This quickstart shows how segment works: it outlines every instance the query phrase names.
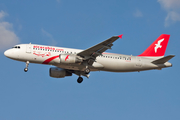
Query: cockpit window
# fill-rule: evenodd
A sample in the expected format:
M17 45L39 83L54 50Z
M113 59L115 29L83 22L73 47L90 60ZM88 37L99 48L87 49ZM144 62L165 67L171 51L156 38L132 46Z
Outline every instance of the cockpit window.
M11 48L20 49L20 46L15 46Z

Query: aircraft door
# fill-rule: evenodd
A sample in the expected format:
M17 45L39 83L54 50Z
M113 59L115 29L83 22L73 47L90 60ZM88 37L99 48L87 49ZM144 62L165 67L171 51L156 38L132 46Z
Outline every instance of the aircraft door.
M31 44L27 44L29 45L26 45L26 53L31 53L32 49L32 45Z
M141 57L136 57L136 67L142 67L142 61Z

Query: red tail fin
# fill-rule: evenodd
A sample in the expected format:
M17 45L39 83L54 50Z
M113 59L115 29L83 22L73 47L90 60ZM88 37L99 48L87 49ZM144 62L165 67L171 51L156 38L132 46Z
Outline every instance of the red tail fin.
M166 49L170 36L171 35L163 34L157 38L143 53L138 56L142 56L155 57L161 56L164 56Z

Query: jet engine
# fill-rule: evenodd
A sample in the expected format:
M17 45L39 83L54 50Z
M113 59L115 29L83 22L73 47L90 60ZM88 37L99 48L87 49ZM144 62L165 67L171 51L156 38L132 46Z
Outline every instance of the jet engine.
M49 69L49 73L50 77L59 78L64 78L66 76L72 76L72 73L69 72L64 69L56 67L52 67Z
M66 54L61 54L60 57L60 63L81 63L83 60L84 59L79 56L71 54L70 55Z

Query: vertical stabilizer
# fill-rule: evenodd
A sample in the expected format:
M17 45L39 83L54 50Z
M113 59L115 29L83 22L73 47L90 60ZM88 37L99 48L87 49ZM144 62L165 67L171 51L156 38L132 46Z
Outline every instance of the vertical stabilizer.
M160 35L146 50L141 54L138 56L147 57L157 57L164 56L168 42L169 41L170 35L164 34Z

